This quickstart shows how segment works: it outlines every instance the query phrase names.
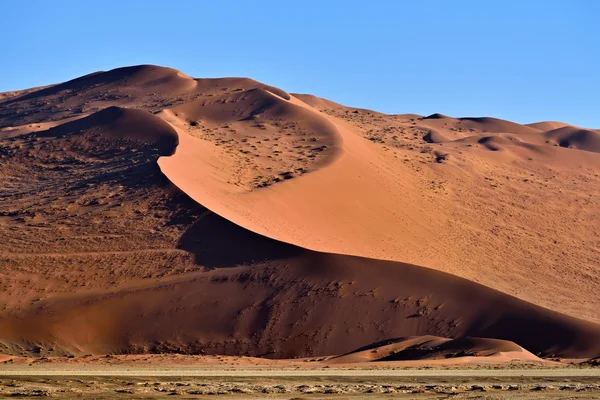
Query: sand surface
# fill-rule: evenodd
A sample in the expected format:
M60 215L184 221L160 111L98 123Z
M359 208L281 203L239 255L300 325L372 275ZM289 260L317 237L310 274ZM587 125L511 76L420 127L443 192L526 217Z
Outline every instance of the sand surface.
M13 376L90 376L133 377L495 377L565 378L579 377L600 378L600 372L596 369L588 369L584 370L576 369L497 369L493 370L487 369L418 369L363 369L355 367L351 369L282 369L256 368L252 369L236 368L227 369L201 368L190 367L186 368L153 368L125 367L112 367L106 368L94 367L63 368L62 367L45 367L41 369L24 368L20 369L0 369L0 376L8 377Z
M536 399L586 399L597 398L600 389L598 369L565 368L538 369L507 365L500 369L471 368L467 369L366 369L355 366L351 369L289 368L256 367L251 369L240 367L223 368L216 365L142 368L131 365L127 367L85 367L71 368L59 365L30 366L25 369L0 367L0 395L25 397L50 396L60 398L157 398L165 396L181 395L187 398L202 398L249 399L262 398L285 399L331 399L394 398L427 399L452 397L461 399L478 398L500 399L511 398Z
M545 143L546 139L532 128L501 125L498 129L514 129L519 136L509 132L486 137L485 127L494 123L485 121L460 136L462 144L437 143L427 146L422 142L417 160L401 159L405 152L399 139L389 145L381 138L371 143L361 136L361 130L371 126L352 127L346 120L313 111L315 119L326 117L331 124L338 154L330 163L300 179L288 180L261 190L249 192L227 184L226 171L231 171L236 161L186 132L182 123L171 120L178 132L182 144L173 156L159 159L161 170L174 183L196 201L225 218L247 229L278 240L315 250L408 262L452 273L554 309L565 311L597 321L599 316L590 299L597 296L599 258L597 229L599 212L596 198L598 194L600 163L597 153L588 151L571 154ZM575 183L581 199L563 198L562 191L575 189L567 182ZM290 103L304 109L308 107L292 97ZM431 121L412 129L433 129ZM436 151L444 153L444 162L437 162ZM545 201L545 193L553 193L552 203ZM438 130L451 130L436 120ZM570 290L578 286L578 301ZM388 142L396 130L388 128ZM483 146L477 142L489 137ZM491 198L496 199L492 205L486 202ZM570 249L567 257L563 246ZM523 207L529 201L532 207Z
M456 118L443 115L391 115L348 107L309 95L297 95L245 78L195 79L171 68L138 66L91 74L61 84L0 95L0 184L0 354L43 357L141 353L223 354L273 358L340 356L339 362L386 363L408 358L428 361L483 358L491 362L563 357L592 358L600 356L600 132L553 121L522 125L493 118Z

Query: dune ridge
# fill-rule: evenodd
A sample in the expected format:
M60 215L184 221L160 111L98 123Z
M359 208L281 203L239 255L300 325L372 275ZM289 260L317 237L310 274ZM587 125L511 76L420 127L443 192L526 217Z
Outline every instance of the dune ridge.
M539 122L527 124L525 125L536 129L537 129L541 131L548 131L560 128L567 126L573 126L566 123L558 121L541 121Z

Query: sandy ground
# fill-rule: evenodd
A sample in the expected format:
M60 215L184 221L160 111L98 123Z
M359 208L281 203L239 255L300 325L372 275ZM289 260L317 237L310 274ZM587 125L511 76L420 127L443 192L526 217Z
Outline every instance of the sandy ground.
M180 395L186 398L197 398L254 399L258 398L293 399L431 398L488 399L520 398L527 399L590 399L600 397L600 370L579 368L534 368L524 369L520 366L506 365L492 369L438 369L427 367L416 369L363 369L359 367L343 368L282 368L262 367L224 368L216 366L187 366L147 368L130 365L126 367L82 366L76 368L57 365L49 367L36 365L21 367L2 365L0 369L0 396L76 398L156 398L165 396Z
M5 376L108 376L131 377L175 377L179 376L200 377L311 377L315 376L330 377L453 377L495 377L566 378L579 377L600 378L600 372L596 369L557 368L537 369L514 369L504 366L488 369L478 365L471 368L462 370L453 368L437 369L430 366L425 366L420 369L413 369L398 367L379 367L368 369L355 366L344 368L292 368L286 367L277 369L260 367L239 367L224 369L218 369L211 367L154 367L142 368L134 366L112 367L104 367L86 366L67 368L59 366L53 367L15 369L17 368L0 368L0 375Z

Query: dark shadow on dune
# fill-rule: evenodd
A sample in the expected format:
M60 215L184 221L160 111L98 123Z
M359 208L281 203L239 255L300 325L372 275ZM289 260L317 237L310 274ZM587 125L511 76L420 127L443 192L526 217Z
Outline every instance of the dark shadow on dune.
M163 176L154 159L150 161L131 166L127 164L123 170L122 165L115 163L111 165L106 165L105 172L100 172L86 179L80 179L69 188L75 190L101 184L121 185L128 188L139 189L154 187L166 187L173 184ZM111 172L111 167L118 170Z
M161 156L173 154L178 143L178 137L170 125L146 111L114 107L110 107L83 118L62 124L47 130L30 133L19 137L32 156L15 157L14 162L37 172L38 181L29 184L63 190L66 195L71 195L80 191L89 192L98 186L132 189L145 191L153 187L159 187L174 195L173 186L160 170L157 161ZM193 200L189 199L179 207L190 209L199 208Z
M317 281L324 279L326 283L336 279L372 280L371 284L381 289L391 281L396 282L394 295L419 298L430 296L438 299L434 303L443 303L458 310L464 309L464 313L447 318L465 318L464 327L444 332L434 328L419 328L417 334L459 338L435 351L454 356L470 346L474 348L479 342L468 343L467 337L481 338L483 351L488 351L491 345L489 339L500 339L514 342L528 350L545 355L562 354L589 354L597 351L599 329L597 325L563 315L534 305L475 283L445 273L403 263L312 251L274 240L245 229L207 210L184 234L177 244L178 248L193 253L197 264L212 268L233 267L243 265L253 266L261 270L266 266L281 271L293 268L293 276ZM431 319L430 315L419 313L419 307L412 306L404 310L404 323L397 314L395 324L410 326L427 325ZM329 297L325 297L315 304L313 299L307 309L336 309L326 302L331 301ZM395 338L376 342L353 351L360 351L400 341L402 335ZM431 349L405 353L406 359L429 357ZM384 304L391 304L390 300L381 299Z
M124 144L136 144L143 149L151 149L155 151L161 156L173 155L178 144L178 136L169 124L152 114L146 111L112 106L83 118L65 123L42 132L37 132L33 135L40 137L48 137L63 138L69 136L80 136L78 141L81 145L86 141L94 145L89 147L90 150L105 150L109 156L114 156L114 149Z
M483 137L477 141L478 143L483 145L486 148L491 151L497 151L501 150L499 146L494 145L495 138L491 136L485 136L487 137Z
M497 319L493 324L489 324L484 316L472 322L466 335L475 334L479 336L494 338L500 338L514 341L526 349L537 352L541 348L544 356L554 356L554 352L558 352L563 349L571 347L578 347L576 338L581 337L581 330L587 330L588 336L586 345L579 345L583 348L588 345L591 341L593 329L597 331L598 327L580 320L576 320L560 314L549 311L545 315L530 306L529 314L520 314L513 309L506 312ZM600 342L600 337L596 337L596 343Z
M384 346L385 346L396 343L401 342L410 338L411 337L397 337L399 338L394 338L378 341L343 354L338 357L340 357L360 352L378 348Z
M450 117L440 113L435 113L421 118L422 120L433 119L439 119L452 118Z
M447 141L447 139L442 135L438 132L434 130L429 130L428 133L423 136L423 140L427 143L442 143Z
M304 249L259 235L243 228L207 210L182 236L177 244L177 248L187 251L194 254L196 263L209 268L230 267L255 264L273 260L280 260L298 256L306 252Z
M278 88L272 86L266 85L262 87L267 91L284 99L289 101L291 98L290 94Z
M488 356L499 352L520 351L519 346L509 341L494 339L467 337L462 337L439 344L431 345L428 342L421 344L414 345L385 357L379 359L376 361L400 361L439 358L450 358L470 356Z
M560 146L566 148L573 148L593 152L600 153L600 133L591 130L575 128L575 127L566 126L564 127L545 132L544 136L548 139L555 141Z

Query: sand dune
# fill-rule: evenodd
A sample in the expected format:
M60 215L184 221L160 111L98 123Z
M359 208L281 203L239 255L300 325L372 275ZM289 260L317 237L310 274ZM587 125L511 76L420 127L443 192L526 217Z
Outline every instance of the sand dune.
M505 359L509 361L516 360L540 361L540 359L526 350L512 342L503 340L482 338L473 338L465 337L458 339L451 339L433 336L417 336L411 337L394 339L372 344L340 356L334 357L330 362L335 364L342 363L359 363L381 361L432 360L436 359L471 358Z
M6 350L65 354L153 352L166 351L287 358L347 353L353 349L391 338L430 334L447 337L480 336L510 340L534 352L548 356L581 357L600 353L599 326L543 309L466 280L425 268L400 263L316 252L274 241L243 229L210 212L201 218L183 235L178 247L194 253L196 264L210 266L214 269L121 288L66 295L41 301L1 320L0 330ZM490 340L448 342L444 340L429 353L434 357L466 350L482 355L506 351L520 351L518 346Z
M568 126L573 126L566 123L557 121L540 121L542 122L531 123L525 125L536 129L537 129L541 131L548 131Z
M545 132L544 136L552 141L562 147L574 148L587 151L596 152L596 153L600 152L600 132L573 127L565 126L566 127L559 128Z
M461 353L520 358L532 355L594 358L600 354L599 280L600 266L598 227L600 161L597 151L597 132L566 126L551 131L492 118L453 118L438 114L426 117L410 114L389 115L345 106L309 95L294 95L246 78L195 79L175 70L153 66L138 66L91 74L66 83L4 96L0 103L2 211L0 215L0 352L52 355L175 351L282 358L344 354L377 342L417 336L422 339L394 341L397 357L446 357ZM426 335L441 337L427 345Z
M226 185L228 178L209 172L235 170L235 159L193 137L183 130L184 123L173 116L169 121L177 127L182 144L173 157L159 159L160 168L170 180L195 200L222 216L254 232L286 242L315 250L411 262L466 277L548 307L580 315L582 303L588 308L590 296L597 298L594 281L585 282L585 296L572 308L565 302L557 300L555 288L574 304L571 289L565 290L565 279L573 279L567 286L581 288L582 276L572 278L557 270L548 276L548 265L541 263L524 273L522 265L524 257L532 258L531 250L518 244L507 252L478 239L478 227L488 218L483 197L478 208L470 210L472 224L466 237L447 223L459 205L443 193L435 193L432 199L422 177L412 171L394 157L367 142L346 122L312 110L315 121L326 117L337 133L339 154L335 161L297 180L286 181L259 191L248 192ZM478 136L465 136L466 142L457 141L457 147L444 147L423 158L432 166L445 159L451 150L454 157L471 150L472 143L487 150L507 150L498 161L486 155L486 163L509 164L502 169L524 184L522 173L511 169L511 159L522 160L543 156L545 161L559 158L555 164L561 168L583 157L563 161L552 146L534 129L494 119L477 119L474 123L487 126ZM445 168L432 171L436 175L463 185L473 185L473 176L464 163L451 160ZM586 269L598 270L598 257L594 250L588 249ZM512 136L482 136L495 129L503 130L507 127L513 130ZM548 241L574 234L565 232L545 232ZM588 165L597 171L600 163L597 158L587 158ZM311 108L292 97L290 103L311 112ZM598 313L590 307L585 316L598 320ZM458 242L465 244L460 247L470 255L456 252ZM513 283L516 276L524 276L517 286ZM597 238L586 236L585 240L597 242ZM491 252L498 260L490 263ZM198 165L193 171L188 170L190 165ZM589 186L590 194L597 190ZM579 274L574 268L569 273ZM477 240L477 248L471 245Z
M150 90L164 90L170 92L174 92L187 89L196 85L194 80L186 75L176 70L168 68L146 65L128 67L115 69L107 72L102 71L86 75L67 82L51 86L46 88L21 95L10 101L13 102L19 102L34 99L45 98L60 94L73 94L73 91L78 92L83 92L96 87L102 87L102 90L109 91L114 88L120 89L123 87L133 87L142 92L146 92Z
M150 65L131 66L108 71L100 71L63 83L34 90L28 90L4 94L0 114L0 129L10 126L36 123L54 121L99 111L109 106L116 106L147 109L154 112L202 97L207 97L243 89L260 87L270 90L283 98L287 95L284 91L246 78L194 79L174 69Z
M130 145L141 144L147 146L152 146L164 155L172 155L178 143L178 137L176 132L170 125L159 118L145 111L122 108L112 106L86 117L67 122L52 128L44 132L37 132L36 137L40 138L51 137L62 138L75 134L80 146L84 146L81 151L90 152L89 145L98 141L103 151L109 150L111 146ZM81 132L86 132L82 136Z
M538 131L531 127L500 119L487 117L474 117L454 118L446 116L442 114L435 114L422 118L422 123L435 129L443 128L451 130L462 131L488 133L508 133L524 135L529 134L533 134Z

